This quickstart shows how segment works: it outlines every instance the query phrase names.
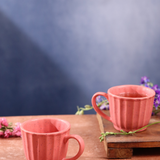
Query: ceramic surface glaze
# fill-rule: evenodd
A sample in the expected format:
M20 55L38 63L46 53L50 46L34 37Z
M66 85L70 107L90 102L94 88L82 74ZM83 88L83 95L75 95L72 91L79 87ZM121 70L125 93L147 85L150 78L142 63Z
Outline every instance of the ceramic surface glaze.
M54 119L48 118L50 119L44 118L46 119L36 119L24 122L21 126L22 138L23 142L24 150L27 160L68 160L64 157L66 157L68 146L68 141L71 137L72 138L77 140L79 145L79 150L75 157L67 159L70 160L74 160L78 158L83 152L84 148L84 142L82 138L80 136L76 135L71 135L69 134L70 130L70 124L67 122L63 120L59 119Z
M106 119L112 122L116 130L123 130L127 132L136 130L143 127L148 124L151 117L153 107L153 103L155 94L154 90L151 89L146 87L135 85L123 85L121 86L117 86L113 87L108 90L108 93L102 92L98 92L93 95L92 100L92 104L96 112ZM109 102L110 110L110 117L106 115L97 107L96 102L96 97L98 96L103 96L107 98ZM126 96L121 96L124 95Z

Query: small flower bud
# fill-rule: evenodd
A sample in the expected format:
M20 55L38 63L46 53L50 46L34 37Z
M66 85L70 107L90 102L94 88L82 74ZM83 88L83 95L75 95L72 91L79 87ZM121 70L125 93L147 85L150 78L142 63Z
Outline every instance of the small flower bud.
M83 115L84 113L84 111L82 109L80 112L79 110L79 115Z
M93 108L89 105L86 105L83 107L88 108Z
M133 134L133 132L131 131L128 132L129 134Z

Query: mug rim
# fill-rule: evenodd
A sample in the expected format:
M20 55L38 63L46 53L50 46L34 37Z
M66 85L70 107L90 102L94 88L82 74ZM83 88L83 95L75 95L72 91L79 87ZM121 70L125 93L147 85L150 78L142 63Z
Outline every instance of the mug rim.
M120 85L114 86L108 89L108 94L113 95L111 96L116 97L120 99L136 100L141 100L151 98L155 96L155 91L153 89L140 85L136 85L128 84L126 85ZM118 87L135 87L144 88L151 91L151 95L148 96L147 94L146 97L124 97L117 95L113 93L111 93L111 90L115 88L117 88Z
M70 131L71 126L69 122L62 119L56 118L34 118L36 119L31 119L23 122L20 127L22 128L20 129L26 133L28 133L38 135L55 135L62 134L68 131L69 129ZM24 129L24 125L32 121L39 121L40 120L53 120L60 121L66 124L68 126L66 128L60 131L45 133L40 133L32 131L31 131Z

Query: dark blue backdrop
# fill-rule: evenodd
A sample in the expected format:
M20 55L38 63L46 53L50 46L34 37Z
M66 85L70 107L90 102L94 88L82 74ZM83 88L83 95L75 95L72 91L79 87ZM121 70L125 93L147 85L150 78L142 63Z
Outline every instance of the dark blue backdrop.
M109 87L122 84L139 84L141 76L148 76L154 84L160 84L160 76L159 72L160 66L160 1L156 0L152 1L148 0L122 0L120 1L108 0L30 0L25 1L19 0L9 1L3 0L0 3L0 116L21 115L54 114L75 114L77 105L82 107L86 104L91 104L90 100L93 94L98 91L106 91ZM94 113L93 111L87 113Z

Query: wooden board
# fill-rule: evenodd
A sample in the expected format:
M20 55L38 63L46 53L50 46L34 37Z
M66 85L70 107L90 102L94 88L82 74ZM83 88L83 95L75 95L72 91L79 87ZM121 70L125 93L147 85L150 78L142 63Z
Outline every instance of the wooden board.
M70 134L76 134L80 135L83 139L85 143L85 149L82 155L79 159L80 160L102 160L105 156L106 158L106 153L104 149L103 143L100 143L98 137L100 132L99 127L98 121L97 120L96 115L46 115L42 116L24 116L10 117L6 117L6 119L14 124L16 122L23 122L30 119L49 117L52 118L58 118L63 119L67 121L71 124L71 129ZM9 138L0 138L0 160L26 160L23 149L22 140L20 137L11 137ZM69 142L67 157L72 157L77 153L78 149L78 143L74 139L70 139Z
M107 153L107 158L131 158L133 154L134 148L151 148L160 147L160 123L148 127L145 131L144 131L130 135L107 135L104 141L104 146ZM112 132L118 132L115 128L114 130L113 124L100 116L100 115L97 114L97 116L101 132L107 132L105 131ZM158 116L152 116L152 117L149 123L154 123L152 122L160 121L160 115L156 115ZM106 114L109 115L109 111L105 111Z

